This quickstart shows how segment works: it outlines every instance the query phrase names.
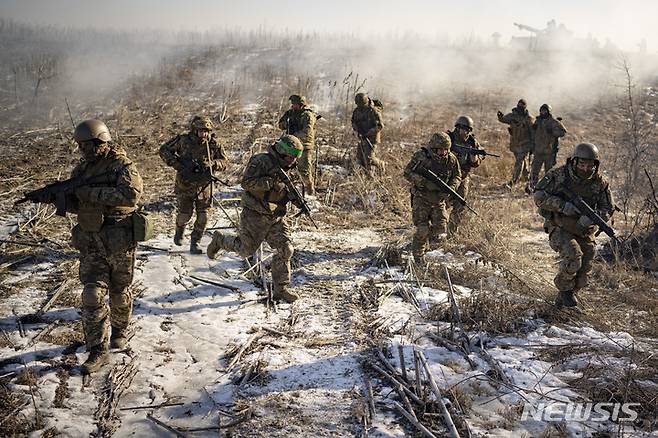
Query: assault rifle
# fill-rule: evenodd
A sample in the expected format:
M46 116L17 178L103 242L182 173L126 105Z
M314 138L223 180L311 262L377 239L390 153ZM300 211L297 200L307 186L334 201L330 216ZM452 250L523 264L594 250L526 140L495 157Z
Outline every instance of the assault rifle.
M484 149L478 149L464 146L452 145L451 147L451 151L460 154L470 154L484 156L501 157L498 155L486 152Z
M102 186L110 183L112 179L109 177L115 172L108 172L92 177L86 179L81 176L74 177L63 181L57 181L34 191L24 193L24 197L13 204L16 205L29 201L36 203L54 203L56 207L56 214L60 216L65 216L67 209L67 196L73 193L77 188L90 185L97 186Z
M194 182L198 181L205 182L215 182L229 187L232 185L226 181L224 181L213 175L210 168L204 165L194 158L189 160L180 160L183 167L183 171L186 177L187 177Z
M598 236L602 231L606 234L618 244L621 244L613 228L608 225L598 213L587 204L581 197L565 187L561 189L561 192L557 196L573 204L580 212L582 214L586 216L591 220L593 224L597 225L599 229L596 234Z
M476 215L479 214L469 206L464 198L461 196L437 175L431 170L418 165L412 170L416 173L433 183L441 187L456 199L459 200L457 201Z
M291 119L289 115L286 119L286 134L294 135L294 133L298 131L298 128L296 124L291 124ZM310 110L315 117L316 121L321 119L323 117L322 115L311 110Z
M282 181L286 186L288 191L288 195L291 196L291 201L300 208L300 214L305 214L312 222L316 229L320 229L314 220L311 215L311 211L309 207L304 198L297 188L291 180L287 173L279 166L278 171L279 175Z

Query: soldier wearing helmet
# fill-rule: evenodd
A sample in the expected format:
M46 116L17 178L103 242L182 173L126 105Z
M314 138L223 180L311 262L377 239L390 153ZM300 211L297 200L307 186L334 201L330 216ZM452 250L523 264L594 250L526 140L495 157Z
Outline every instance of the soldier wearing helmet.
M266 153L257 154L251 157L243 174L241 184L244 189L241 202L242 210L240 218L239 235L236 236L215 232L207 250L207 256L213 260L221 249L236 252L244 257L252 256L264 240L276 251L272 261L273 299L289 302L296 300L299 296L288 288L291 278L291 259L294 251L290 235L290 224L286 216L289 200L287 187L281 179L281 171L288 173L296 166L305 149L300 140L294 136L285 134L269 147Z
M510 183L510 187L514 185L521 179L527 179L529 172L529 156L531 152L534 140L533 138L534 132L532 128L534 121L533 117L528 113L526 101L520 98L516 107L512 109L510 113L504 114L500 111L496 112L499 122L507 124L510 137L509 149L515 155L515 162Z
M353 130L357 135L359 139L359 143L357 147L357 162L370 174L374 168L381 171L383 164L377 157L377 147L381 140L381 132L383 128L381 105L377 105L378 101L370 99L365 93L356 93L355 100L356 107L353 112L351 121Z
M421 263L424 257L425 249L428 238L440 239L445 237L447 232L448 215L446 209L446 204L450 196L443 188L428 180L418 173L419 169L429 169L440 178L454 190L461 184L461 174L459 162L456 156L450 151L451 143L450 137L445 133L439 132L432 135L428 144L415 153L405 169L404 176L412 185L411 189L412 219L413 223L416 228L412 242L412 250L414 258L417 262Z
M78 144L83 157L81 161L72 172L72 177L80 177L85 180L95 178L105 179L104 183L79 187L67 200L67 211L77 215L78 224L72 229L72 244L80 253L79 277L83 285L81 314L86 345L89 356L82 366L82 373L87 374L95 372L108 361L108 339L111 348L124 348L129 338L129 326L132 310L133 298L129 287L133 278L136 243L134 239L132 215L142 194L143 184L136 167L120 146L110 143L112 139L106 125L100 120L90 119L78 124L74 132L74 139ZM109 292L109 307L104 297Z
M313 159L315 144L315 125L318 117L312 109L308 106L306 98L301 95L294 94L289 97L292 106L280 118L278 124L279 128L287 134L293 135L301 141L304 147L304 151L298 162L298 170L307 193L311 195L315 194L315 187L313 163Z
M597 228L590 219L565 197L564 192L565 188L579 196L607 222L614 212L614 204L607 180L599 173L600 155L597 147L590 143L581 143L575 147L574 152L565 165L549 170L543 178L537 183L534 194L534 200L544 221L544 230L548 233L551 248L559 253L560 263L554 283L559 291L555 305L573 307L578 305L575 293L586 286L595 254L595 235Z
M213 190L213 183L210 177L216 173L225 170L227 165L227 156L223 146L218 143L213 132L214 125L211 119L205 116L195 116L191 122L189 132L175 137L160 146L160 155L166 164L176 169L175 190L177 198L177 212L174 239L174 243L178 246L182 245L183 236L186 227L196 208L196 218L190 238L190 253L200 255L203 251L199 247L200 240L205 230L212 204Z
M556 163L557 152L559 145L559 139L567 133L566 129L560 120L553 117L551 105L546 104L542 104L540 108L540 113L533 124L534 138L533 160L532 160L530 181L526 190L530 194L539 178L540 171L544 166L544 173L551 169Z
M451 140L451 144L459 146L477 149L481 148L473 133L474 127L474 123L472 117L461 115L455 120L455 129L447 132ZM479 167L483 157L476 155L456 152L455 154L459 162L461 171L461 181L456 190L459 195L467 200L470 186L470 179L469 177L471 169ZM453 198L448 201L452 209L450 213L448 225L448 234L452 235L456 232L465 212L465 207Z

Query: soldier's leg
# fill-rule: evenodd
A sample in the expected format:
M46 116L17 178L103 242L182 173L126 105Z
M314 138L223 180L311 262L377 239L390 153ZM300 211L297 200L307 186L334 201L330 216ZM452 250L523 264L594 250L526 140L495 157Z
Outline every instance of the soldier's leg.
M412 199L412 221L415 227L415 232L412 239L412 252L414 259L418 262L422 262L426 248L426 244L430 234L430 223L432 211L432 206L428 204L425 200L415 195Z
M83 328L87 350L90 351L95 348L106 350L108 338L108 322L109 308L105 301L105 296L110 283L110 266L104 256L98 252L81 253L79 272L80 280L83 285L81 300L82 304L81 313Z
M194 201L195 211L196 209L196 221L195 219L193 230L190 237L190 252L193 254L201 254L202 252L198 245L202 237L208 222L208 216L212 201L211 196L211 187L209 185L200 192Z
M368 143L363 140L359 139L359 141L357 145L356 156L358 164L362 167L366 169L368 169L368 162L366 159L366 150L367 144Z
M273 294L276 299L281 299L291 302L298 298L297 295L287 290L287 286L291 283L291 260L293 255L294 249L291 241L289 224L285 218L277 218L272 225L266 238L267 242L276 252L273 257L271 265L273 288Z
M452 209L450 213L448 224L448 234L453 235L457 230L462 220L465 213L465 207L455 199L453 198L451 199L452 205ZM461 182L459 186L456 191L462 198L467 199L469 191L470 185L470 178L466 176Z
M581 289L587 286L588 280L593 267L593 261L596 251L596 244L592 237L588 236L589 237L579 237L577 240L583 255L582 256L581 266L576 274L575 283L575 290Z
M174 244L181 246L185 227L192 217L194 205L194 196L188 193L183 193L177 192L177 206L176 227L174 239Z
M446 206L446 201L442 200L437 204L434 207L431 211L430 228L430 240L433 242L437 242L441 240L446 237L447 231L448 216Z
M529 180L530 168L530 158L529 153L530 152L526 151L523 154L523 158L521 174L520 178L525 181Z
M315 191L313 176L313 161L314 149L304 149L303 153L299 159L297 166L302 180L304 184L306 190L308 194L313 195Z
M112 269L110 278L109 291L110 313L110 321L112 329L111 338L111 348L123 348L127 340L127 330L131 319L133 304L132 290L130 288L133 279L135 258L135 251L132 247L131 249L110 255L109 260Z
M208 257L214 258L220 249L236 252L243 257L248 257L252 256L266 237L272 222L271 219L252 210L247 208L243 208L240 216L239 235L233 236L221 233L217 230L214 234L211 242L207 248Z
M515 157L515 161L513 169L512 179L511 180L512 184L516 184L518 182L525 167L526 154L523 152L514 152Z
M574 290L576 283L576 274L582 268L583 252L575 236L557 227L551 233L549 237L549 242L551 247L554 251L558 252L560 261L559 264L558 272L554 279L554 283L558 290L562 292L570 292Z

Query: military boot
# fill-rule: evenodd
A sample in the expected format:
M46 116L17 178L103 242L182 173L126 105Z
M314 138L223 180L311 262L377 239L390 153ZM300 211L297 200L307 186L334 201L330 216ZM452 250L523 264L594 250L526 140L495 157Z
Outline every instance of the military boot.
M180 246L182 245L182 241L185 228L183 225L183 227L177 226L175 230L174 241L175 245Z
M578 307L578 302L575 298L574 291L560 291L555 301L555 305L559 307L563 306L568 307Z
M278 290L273 292L273 299L279 301L283 301L291 303L298 299L299 297L297 294L291 291L285 286L281 286Z
M214 259L219 251L223 249L223 245L224 237L219 231L215 231L213 235L212 239L210 243L207 247L207 256L212 259Z
M128 328L122 329L117 328L112 326L112 328L110 339L110 348L117 349L124 349L128 341Z
M203 252L199 246L199 242L202 234L195 231L191 234L190 251L191 252L189 253L199 255L197 254L202 254Z
M89 374L93 373L97 371L104 365L109 362L109 355L106 349L99 345L91 348L89 355L86 361L82 364L81 369L83 374Z

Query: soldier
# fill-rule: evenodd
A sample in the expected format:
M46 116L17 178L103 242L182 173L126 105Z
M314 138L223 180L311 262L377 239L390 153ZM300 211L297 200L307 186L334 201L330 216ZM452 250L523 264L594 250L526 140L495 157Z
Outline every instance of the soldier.
M166 164L176 169L175 192L177 196L177 211L174 244L181 246L186 225L190 220L196 208L196 218L191 236L190 249L191 254L201 254L202 252L198 245L206 227L210 210L212 205L213 187L210 177L215 171L225 170L227 163L227 158L224 148L216 142L213 132L214 127L212 121L207 116L195 116L192 121L189 133L177 136L160 146L160 155Z
M552 117L551 110L551 106L547 104L543 104L540 108L540 114L536 119L533 125L534 137L534 148L530 181L526 191L531 193L539 178L539 174L543 165L545 174L555 165L559 138L564 136L567 132L561 121Z
M534 121L533 117L529 115L525 99L520 99L516 107L512 109L510 113L504 115L500 110L497 113L498 120L502 123L509 125L508 129L510 136L510 143L509 148L515 157L515 161L510 187L516 184L520 178L527 179L529 171L529 155L531 152L533 144L533 131L532 126Z
M305 97L300 95L291 95L289 99L291 103L291 108L286 111L280 119L278 124L280 129L284 130L286 134L292 135L298 138L303 144L304 151L298 162L298 169L307 194L313 195L315 192L313 161L313 152L315 145L315 127L317 116L307 104Z
M451 140L451 145L478 149L481 147L473 134L474 124L472 118L462 115L457 118L455 124L455 129L447 132ZM461 181L456 191L461 196L467 200L470 186L470 180L469 175L472 168L476 168L480 166L482 160L482 156L466 153L454 153L459 161L461 173ZM465 207L454 198L451 198L450 202L452 206L448 224L448 234L452 236L456 232L464 214Z
M143 187L142 180L134 164L120 147L110 143L111 137L108 129L102 121L92 119L81 122L74 131L74 139L78 144L83 157L72 173L72 177L80 176L87 179L108 174L107 183L77 188L67 204L67 210L77 215L78 223L72 230L72 244L80 253L79 277L83 285L82 298L82 319L86 345L89 355L82 367L83 373L88 374L96 371L108 361L108 321L111 326L110 347L123 349L128 340L128 328L132 311L133 298L129 287L133 279L136 242L134 241L132 215L142 194ZM109 290L109 309L104 297Z
M587 285L588 275L592 269L592 262L595 255L595 238L596 226L589 217L583 214L562 193L566 189L578 195L607 222L613 214L614 206L610 189L606 180L599 172L599 150L594 144L582 143L577 145L571 158L562 166L548 171L535 188L534 199L544 220L544 229L549 235L549 242L552 249L559 253L560 263L554 283L559 292L555 305L573 307L578 305L574 294Z
M352 116L352 127L359 138L359 142L357 152L357 159L359 164L370 174L373 166L378 169L381 169L383 164L376 156L376 149L381 140L381 131L383 128L382 116L380 108L364 93L359 93L355 95L355 102L357 106L354 110Z
M446 209L446 203L449 195L444 189L415 172L417 168L429 169L455 191L461 183L461 174L459 162L456 156L450 151L451 143L450 137L446 133L440 132L432 135L428 145L415 153L405 169L404 174L405 179L412 183L411 192L412 216L413 223L416 229L412 242L412 250L414 258L418 263L422 262L428 237L445 238L447 231L448 215Z
M293 302L298 298L297 294L287 289L291 279L291 260L293 253L289 223L286 216L289 200L287 187L281 180L280 171L288 172L293 169L304 150L301 141L294 136L285 134L268 148L267 152L254 155L249 161L243 175L241 184L244 189L241 202L242 206L238 236L225 235L216 231L207 249L208 258L214 259L219 250L223 249L236 252L244 257L252 256L264 240L276 251L272 261L273 299Z

